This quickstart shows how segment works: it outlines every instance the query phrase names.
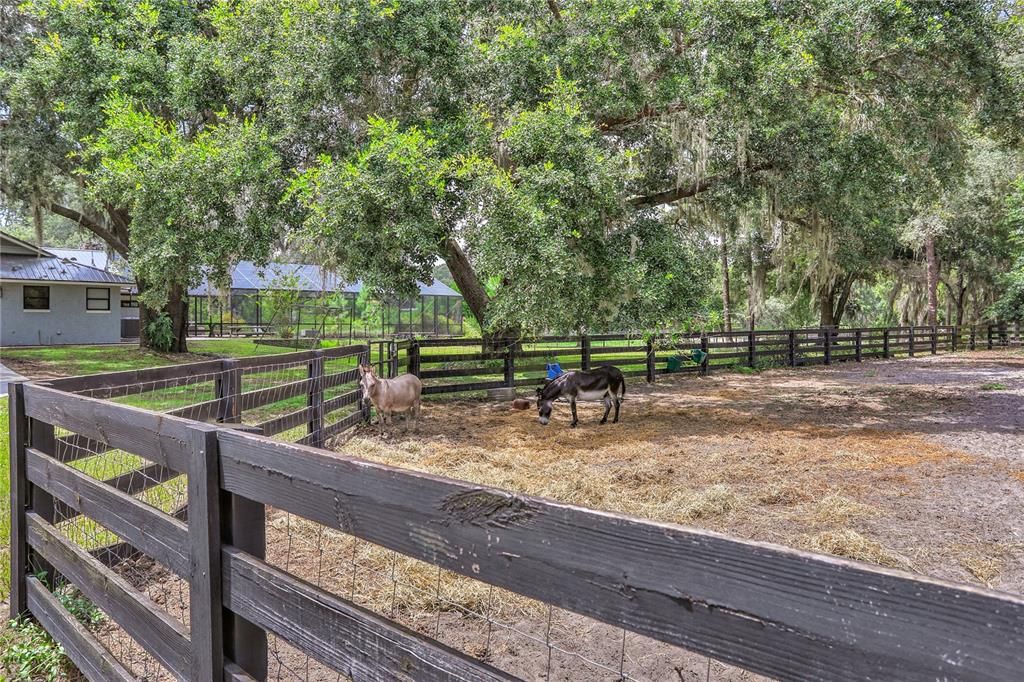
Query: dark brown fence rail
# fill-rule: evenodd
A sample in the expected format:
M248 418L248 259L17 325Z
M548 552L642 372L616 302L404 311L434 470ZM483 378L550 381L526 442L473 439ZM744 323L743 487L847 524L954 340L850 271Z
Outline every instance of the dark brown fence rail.
M177 680L264 679L267 674L267 636L275 636L333 670L355 679L465 680L513 679L507 674L298 577L265 559L265 505L446 570L772 677L795 680L918 679L1014 680L1024 664L1024 598L684 527L641 520L374 463L307 446L276 441L222 424L203 423L34 384L15 384L12 393L12 616L30 614L45 626L89 679L131 679L121 662L50 593L54 585L73 584ZM186 476L188 518L178 518L60 460L55 436L68 431L105 447L98 457L124 451ZM100 525L187 583L187 610L176 617L76 540L76 527L86 522ZM267 366L242 360L224 371L237 374ZM62 518L53 512L58 501L80 516ZM45 571L49 586L35 576Z
M259 678L266 673L266 652L250 647L271 632L334 669L370 679L405 675L412 679L491 679L504 674L306 583L263 561L265 504L464 575L768 675L797 679L863 678L895 670L908 679L938 675L995 679L1022 661L1005 653L1002 642L1021 644L1021 604L1011 598L928 582L834 560L603 514L374 465L310 449L370 418L358 387L356 363L372 363L383 377L409 371L423 378L427 395L533 386L545 382L550 362L566 370L613 364L648 381L676 372L703 373L734 367L800 366L1022 345L1019 325L969 327L766 330L700 334L552 336L484 346L482 339L408 339L54 380L14 388L11 398L13 612L33 613L91 679L125 679L125 669L62 608L34 571L63 576L133 636L162 666L180 679ZM188 629L111 567L146 556L188 582ZM944 660L949 642L966 642L958 658ZM498 529L504 543L498 552L488 538ZM300 444L275 443L244 431ZM991 638L986 649L973 632ZM221 599L229 611L211 608Z

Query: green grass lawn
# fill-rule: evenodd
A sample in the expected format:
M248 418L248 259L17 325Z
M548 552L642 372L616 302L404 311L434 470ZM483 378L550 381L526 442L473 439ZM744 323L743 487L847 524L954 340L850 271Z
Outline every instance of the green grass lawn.
M210 339L189 341L189 353L179 354L167 354L144 350L132 345L69 346L19 348L5 348L0 354L0 360L10 368L30 378L50 378L129 370L199 361L216 357L241 357L257 355L269 355L288 352L285 348L257 344L247 339Z

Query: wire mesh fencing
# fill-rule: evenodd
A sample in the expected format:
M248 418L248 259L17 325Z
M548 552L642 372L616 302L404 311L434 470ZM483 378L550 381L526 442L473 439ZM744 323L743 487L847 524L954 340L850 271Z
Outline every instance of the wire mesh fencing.
M110 448L97 441L60 427L53 427L51 457L67 466L146 505L183 521L187 520L187 476L123 450ZM122 537L58 499L53 499L52 523L61 535L111 569L130 586L142 593L151 607L165 618L176 620L189 632L189 584L134 547ZM174 677L113 618L83 596L37 555L33 555L32 570L57 594L61 601L133 675L142 680L170 680Z
M517 677L528 680L751 680L760 678L748 672L624 630L414 559L278 509L267 509L267 562L326 591ZM346 678L273 636L268 641L268 669L270 680L340 680Z

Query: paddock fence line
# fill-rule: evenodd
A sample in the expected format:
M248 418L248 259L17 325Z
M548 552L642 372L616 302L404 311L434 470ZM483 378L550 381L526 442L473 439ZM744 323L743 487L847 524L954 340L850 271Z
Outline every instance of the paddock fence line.
M991 324L970 327L770 330L700 334L662 334L649 338L617 334L550 337L484 345L481 339L421 339L379 340L342 347L104 374L41 382L60 390L296 442L322 447L337 437L346 437L371 416L358 389L356 363L371 362L382 377L410 371L422 377L426 394L455 394L501 387L526 388L544 383L549 362L558 362L562 369L587 368L601 364L616 364L629 375L653 381L663 374L712 372L736 367L795 366L909 356L960 350L1013 347L1021 344L1020 325ZM187 477L180 472L67 430L56 429L54 434L38 434L39 439L53 439L53 450L61 461L184 521ZM122 571L135 566L140 555L130 543L97 525L76 520L79 514L69 505L56 503L53 513L56 523L67 523L91 553L105 565L118 565ZM152 597L183 610L187 602L187 589L179 583ZM139 567L133 579L142 585L148 581L146 570ZM322 554L324 544L318 540L302 550ZM700 363L693 362L694 349L707 353Z
M637 519L375 463L301 444L279 442L223 423L207 423L26 382L13 385L11 406L12 496L12 617L30 615L44 626L88 679L266 680L271 643L280 642L309 657L331 674L318 679L513 680L517 676L440 642L440 623L426 633L402 626L386 614L357 605L338 581L316 585L269 558L267 508L275 508L325 529L495 589L505 590L612 626L639 635L771 677L788 680L921 679L1012 680L1024 665L1024 598L686 527ZM187 514L176 514L94 475L92 469L62 459L55 435L65 433L100 444L108 454L120 451L183 476ZM130 574L99 559L87 542L97 530L123 539L155 569L181 581L180 602L156 601ZM113 624L100 634L83 625L67 607L69 594L88 598ZM146 654L154 667L140 671L133 647ZM618 679L634 679L620 663ZM62 505L75 516L55 514Z

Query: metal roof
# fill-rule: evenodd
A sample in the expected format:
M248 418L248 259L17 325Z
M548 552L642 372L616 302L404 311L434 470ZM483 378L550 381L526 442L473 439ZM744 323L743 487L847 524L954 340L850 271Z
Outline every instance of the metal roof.
M47 250L54 255L64 259L74 261L80 264L98 268L103 270L107 270L111 260L106 251L89 249L69 249L63 248L47 247ZM113 260L120 261L116 256ZM119 262L119 266L124 264Z
M283 283L295 277L295 289L305 292L334 292L359 293L363 287L361 280L350 284L342 283L337 276L315 265L288 263L272 263L262 268L249 261L241 261L233 268L231 274L231 287L233 291L246 292L266 291L283 288ZM458 292L436 279L433 284L418 283L421 295L462 297ZM198 296L215 295L218 290L205 279L200 285L189 290L189 294Z
M131 279L96 268L65 260L57 257L37 256L5 255L0 260L0 280L60 282L75 283L95 283L125 285L132 285Z
M0 231L0 254L5 255L40 255L45 256L52 255L40 247Z
M350 284L343 283L333 274L315 265L292 263L271 263L263 268L250 261L241 261L231 270L231 289L240 292L266 291L281 288L286 278L295 277L295 288L306 293L333 292L359 293L363 286L361 281ZM55 248L47 246L47 251L80 266L89 266L103 270L113 266L131 276L126 263L116 254L109 256L107 252L100 250ZM418 282L421 295L462 297L458 292L436 279L431 285ZM189 294L197 296L216 295L218 291L205 277L203 283L189 289Z

